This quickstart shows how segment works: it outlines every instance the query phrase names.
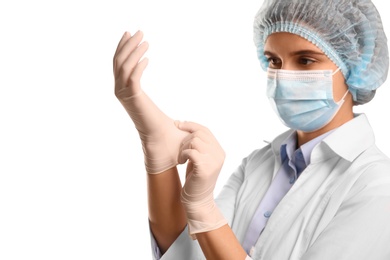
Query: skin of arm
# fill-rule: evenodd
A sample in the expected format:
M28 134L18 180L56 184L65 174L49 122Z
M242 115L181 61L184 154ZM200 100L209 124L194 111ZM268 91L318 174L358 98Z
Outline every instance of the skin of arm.
M182 187L178 172L177 167L173 167L162 173L157 175L149 174L147 175L149 216L151 230L163 255L184 229L186 225L186 219L185 212L180 200L180 194Z
M217 229L207 232L199 233L195 235L201 247L204 254L207 259L218 260L242 260L246 259L247 255L237 239L235 235L231 229L227 224Z

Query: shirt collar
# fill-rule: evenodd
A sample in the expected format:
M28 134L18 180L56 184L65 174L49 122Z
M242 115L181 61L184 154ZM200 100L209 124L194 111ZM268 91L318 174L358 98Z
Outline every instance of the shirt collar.
M281 159L282 163L288 156L289 160L294 160L293 157L295 152L300 150L303 156L306 165L310 165L310 158L312 151L317 144L319 143L334 131L335 129L332 130L327 132L309 141L302 145L297 149L296 145L297 141L297 136L296 131L291 132L288 136L284 141L280 147L280 153Z

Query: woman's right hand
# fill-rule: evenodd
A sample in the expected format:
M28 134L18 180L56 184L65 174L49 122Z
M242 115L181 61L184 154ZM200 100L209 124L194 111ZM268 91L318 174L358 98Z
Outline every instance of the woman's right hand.
M140 81L143 72L147 66L148 62L148 58L141 59L149 47L148 42L145 41L141 43L144 34L141 31L137 31L132 37L129 32L125 32L118 45L113 60L113 67L115 79L115 94L120 101L133 97L141 92Z
M178 164L179 149L182 141L189 133L178 129L174 120L165 115L142 90L140 82L142 74L148 63L148 58L141 59L148 49L148 42L141 42L143 38L143 33L139 31L132 36L127 31L122 37L117 47L113 61L113 66L115 81L115 94L133 121L141 139L145 161L145 166L148 173L153 174L160 173Z

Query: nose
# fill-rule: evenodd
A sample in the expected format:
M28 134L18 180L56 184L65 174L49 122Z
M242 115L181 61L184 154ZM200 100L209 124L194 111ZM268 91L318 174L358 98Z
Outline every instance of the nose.
M282 65L280 69L287 70L297 70L298 68L291 62L284 60L282 61Z

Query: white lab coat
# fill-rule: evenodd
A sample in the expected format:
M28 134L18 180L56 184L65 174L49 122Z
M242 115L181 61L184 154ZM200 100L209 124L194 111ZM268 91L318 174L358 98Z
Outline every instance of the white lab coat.
M311 163L301 174L297 181L275 209L256 245L251 256L255 260L369 260L390 260L390 159L376 147L373 133L365 114L361 114L337 129L314 148L311 157ZM279 152L281 144L291 132L291 130L280 135L269 145L251 153L231 176L216 199L217 203L238 239L242 243L248 226L255 211L281 164ZM186 228L160 260L192 260L205 259L198 243L189 237Z

